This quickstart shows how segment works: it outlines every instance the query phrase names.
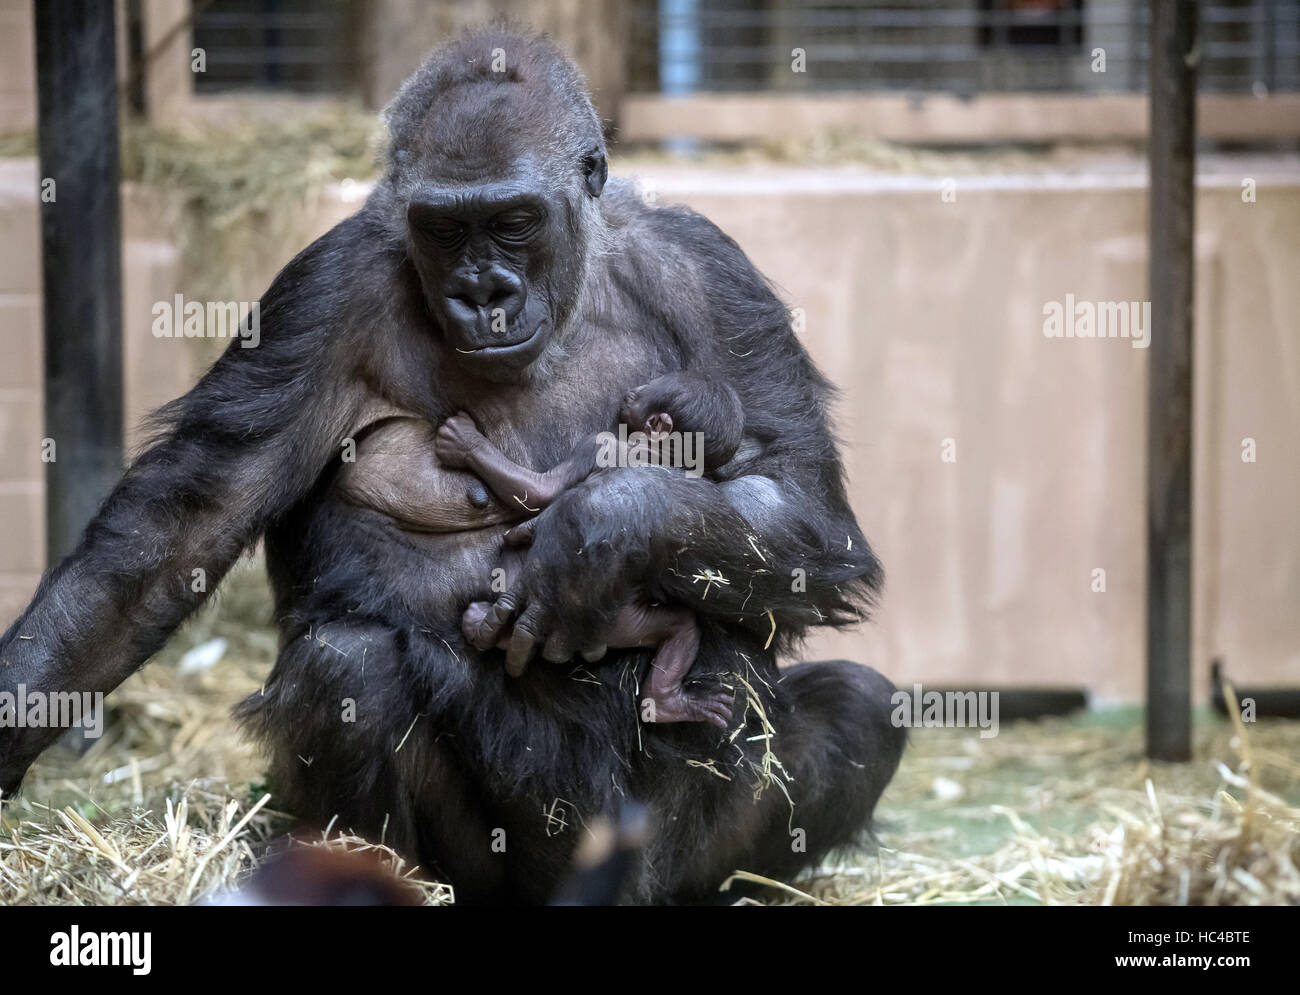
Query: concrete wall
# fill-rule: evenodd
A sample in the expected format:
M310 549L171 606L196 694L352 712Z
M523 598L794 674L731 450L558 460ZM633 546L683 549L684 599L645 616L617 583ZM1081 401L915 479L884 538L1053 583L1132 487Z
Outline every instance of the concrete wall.
M0 628L6 627L30 599L45 565L44 466L40 459L43 428L43 366L37 170L35 160L0 160ZM150 335L152 303L168 299L176 292L180 269L173 222L162 200L150 191L128 187L123 194L124 243L123 272L125 403L129 449L141 443L140 422L147 412L185 391L198 375L191 343L180 340L159 340Z
M941 93L900 95L871 93L819 94L815 96L766 93L740 94L703 93L685 97L667 97L657 94L630 94L622 101L619 137L626 141L660 141L679 137L721 142L806 140L826 135L904 143L938 144L1043 143L1125 143L1146 141L1150 102L1145 94L1102 94L984 93L968 99ZM1197 129L1199 137L1228 142L1293 140L1300 135L1300 94L1280 93L1271 95L1203 94L1198 98Z
M362 69L362 92L369 106L381 107L389 101L406 77L421 64L431 49L464 28L504 16L547 32L561 43L585 73L598 112L608 119L616 116L626 81L624 47L627 36L627 0L459 0L455 3L429 3L424 0L365 0L359 23L358 53Z
M1086 684L1103 700L1141 698L1145 647L1144 488L1146 352L1123 340L1048 339L1042 331L1046 301L1146 299L1145 184L1139 167L1134 172L1084 176L990 177L957 181L955 202L943 201L943 181L869 176L848 171L647 171L644 176L661 200L689 202L731 234L806 316L805 344L843 393L838 416L855 512L886 566L887 587L877 625L854 633L818 636L809 653L869 661L899 680ZM1241 172L1229 166L1204 181L1198 195L1197 426L1194 550L1197 692L1214 655L1223 654L1237 679L1300 683L1300 532L1295 511L1300 479L1300 169L1273 175L1257 162L1257 203L1242 202ZM1242 439L1256 440L1258 462L1242 462ZM1093 569L1106 570L1106 592L1092 592ZM941 460L945 439L955 441L956 462Z
M25 130L34 127L36 116L34 25L32 4L27 0L0 0L0 134Z
M146 111L152 121L159 123L176 123L183 120L193 101L193 76L190 70L191 32L173 30L190 17L190 0L143 0L141 9L145 51L153 53L149 68L143 79ZM32 0L0 0L0 134L24 131L35 127L37 109L33 4ZM113 0L117 12L117 54L119 86L124 86L128 69L125 0Z
M875 176L849 169L642 170L642 178L661 201L690 203L732 234L802 315L802 337L817 361L842 390L838 419L855 511L887 567L887 587L877 624L851 633L818 635L808 652L868 661L900 680L1086 684L1104 700L1138 700L1143 684L1145 368L1148 354L1124 340L1050 340L1042 334L1043 305L1072 294L1079 300L1141 300L1146 296L1145 189L1139 164L1076 175L1000 176L957 180L953 202L943 200L943 180ZM1239 679L1297 682L1300 675L1300 534L1294 509L1300 488L1300 288L1300 168L1276 161L1224 165L1203 180L1198 199L1199 246L1195 572L1197 692L1211 656L1223 654ZM0 622L21 608L42 565L39 403L39 308L34 165L0 163ZM149 336L149 306L179 289L170 222L146 191L131 190L125 199L128 402L132 418L184 389L194 376L182 344ZM232 288L232 297L255 296L298 248L357 208L336 190L256 267L257 288ZM1242 202L1243 174L1257 181L1257 203ZM1255 439L1257 462L1241 462L1242 439ZM1106 570L1105 593L1092 591L1095 569ZM946 439L955 443L956 462L941 459Z
M45 547L43 468L40 458L42 432L42 359L40 259L37 250L37 179L34 161L0 162L0 624L6 625L30 597L44 565Z

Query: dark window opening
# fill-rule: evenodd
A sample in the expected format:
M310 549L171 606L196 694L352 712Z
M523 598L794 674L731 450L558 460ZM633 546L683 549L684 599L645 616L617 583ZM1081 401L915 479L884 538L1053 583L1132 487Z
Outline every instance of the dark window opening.
M195 73L195 88L198 94L256 90L276 92L319 94L344 94L356 89L357 65L351 40L356 36L353 23L359 5L345 0L215 0L200 9L194 20L193 45L204 50L207 71Z

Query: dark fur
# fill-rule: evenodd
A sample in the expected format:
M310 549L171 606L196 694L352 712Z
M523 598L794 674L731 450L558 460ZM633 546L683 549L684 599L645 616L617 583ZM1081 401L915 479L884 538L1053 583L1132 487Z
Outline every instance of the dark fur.
M111 690L153 653L204 597L189 590L192 568L205 568L210 590L240 554L264 535L283 650L264 691L243 704L240 715L269 749L277 806L387 840L451 880L464 901L544 901L566 870L579 824L633 797L651 810L651 838L625 898L640 901L708 900L733 868L784 876L861 835L899 759L904 735L888 723L890 684L870 669L844 663L803 664L778 673L775 653L794 647L809 625L858 622L882 579L879 566L850 512L826 409L832 392L791 331L786 310L733 241L690 210L646 208L623 183L611 182L598 199L605 146L575 70L550 44L498 26L460 39L425 64L391 108L391 170L360 212L308 247L281 272L262 300L262 347L230 349L190 393L165 409L162 437L129 470L70 558L48 573L28 610L0 641L2 688ZM756 706L738 694L733 738L697 724L655 727L638 724L633 686L651 654L618 650L584 674L538 662L520 681L505 678L499 653L479 654L461 640L459 616L470 600L485 599L505 526L439 538L404 533L380 513L344 504L331 489L343 438L364 431L366 405L378 397L435 424L462 407L509 457L537 468L556 464L582 436L613 424L621 392L661 372L698 370L734 387L744 408L746 443L714 482L639 468L592 476L539 515L535 542L508 599L516 608L515 630L576 645L608 622L629 591L644 587L699 614L703 637L692 679L746 681L778 733L770 745L789 773L793 810L773 784L754 800L764 748ZM548 301L556 330L544 353L525 369L501 373L464 364L430 317L429 266L406 232L406 206L433 155L445 170L523 138L539 156L542 188L565 199L559 230L528 262L532 293ZM0 731L0 784L8 794L57 730ZM484 73L482 63L498 45L511 55L506 79ZM487 137L449 130L453 117L500 129ZM790 828L807 832L806 853L792 850ZM356 701L356 723L339 721L345 698ZM492 852L492 830L506 830L507 852ZM806 592L792 591L792 570L806 570ZM714 763L722 778L685 762ZM705 583L706 570L730 583Z
M657 378L646 385L638 397L636 407L647 414L666 412L674 418L673 431L683 433L700 433L703 440L704 468L711 472L724 465L734 456L741 443L744 430L744 410L738 394L729 384L699 373L682 371ZM639 430L641 425L628 425L630 430Z

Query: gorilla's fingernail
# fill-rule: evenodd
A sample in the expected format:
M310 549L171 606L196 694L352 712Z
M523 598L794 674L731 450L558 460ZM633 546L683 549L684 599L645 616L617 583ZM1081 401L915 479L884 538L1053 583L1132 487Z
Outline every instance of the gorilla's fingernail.
M474 508L481 509L487 507L489 500L486 490L481 484L476 482L469 487L467 491L467 497L470 503Z

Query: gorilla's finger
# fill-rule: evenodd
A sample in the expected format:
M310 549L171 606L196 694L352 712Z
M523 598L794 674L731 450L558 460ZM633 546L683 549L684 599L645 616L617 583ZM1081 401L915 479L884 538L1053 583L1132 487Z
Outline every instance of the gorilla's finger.
M725 712L715 707L709 706L706 710L706 721L724 730L728 728L731 715L730 711Z
M519 547L531 545L535 539L536 527L536 517L509 529L504 536L505 545L511 547Z
M486 643L488 647L494 645L508 626L518 607L518 598L513 592L507 591L500 596L488 609L485 616L479 626L482 641Z
M581 651L581 655L584 660L589 663L595 663L602 659L607 654L607 646L603 644L586 648Z
M487 618L492 606L486 602L473 602L466 609L462 617L462 633L469 643L482 651L492 648L493 643L489 641L486 622Z
M528 667L528 663L526 660L522 662L513 662L508 654L505 666L506 675L512 678L517 678L523 675L526 671Z
M565 637L557 633L552 635L547 640L543 649L543 658L552 663L564 663L572 659L574 654L571 642Z
M507 652L506 667L507 673L516 676L522 674L531 659L535 649L538 636L531 626L531 619L521 618L515 625Z

